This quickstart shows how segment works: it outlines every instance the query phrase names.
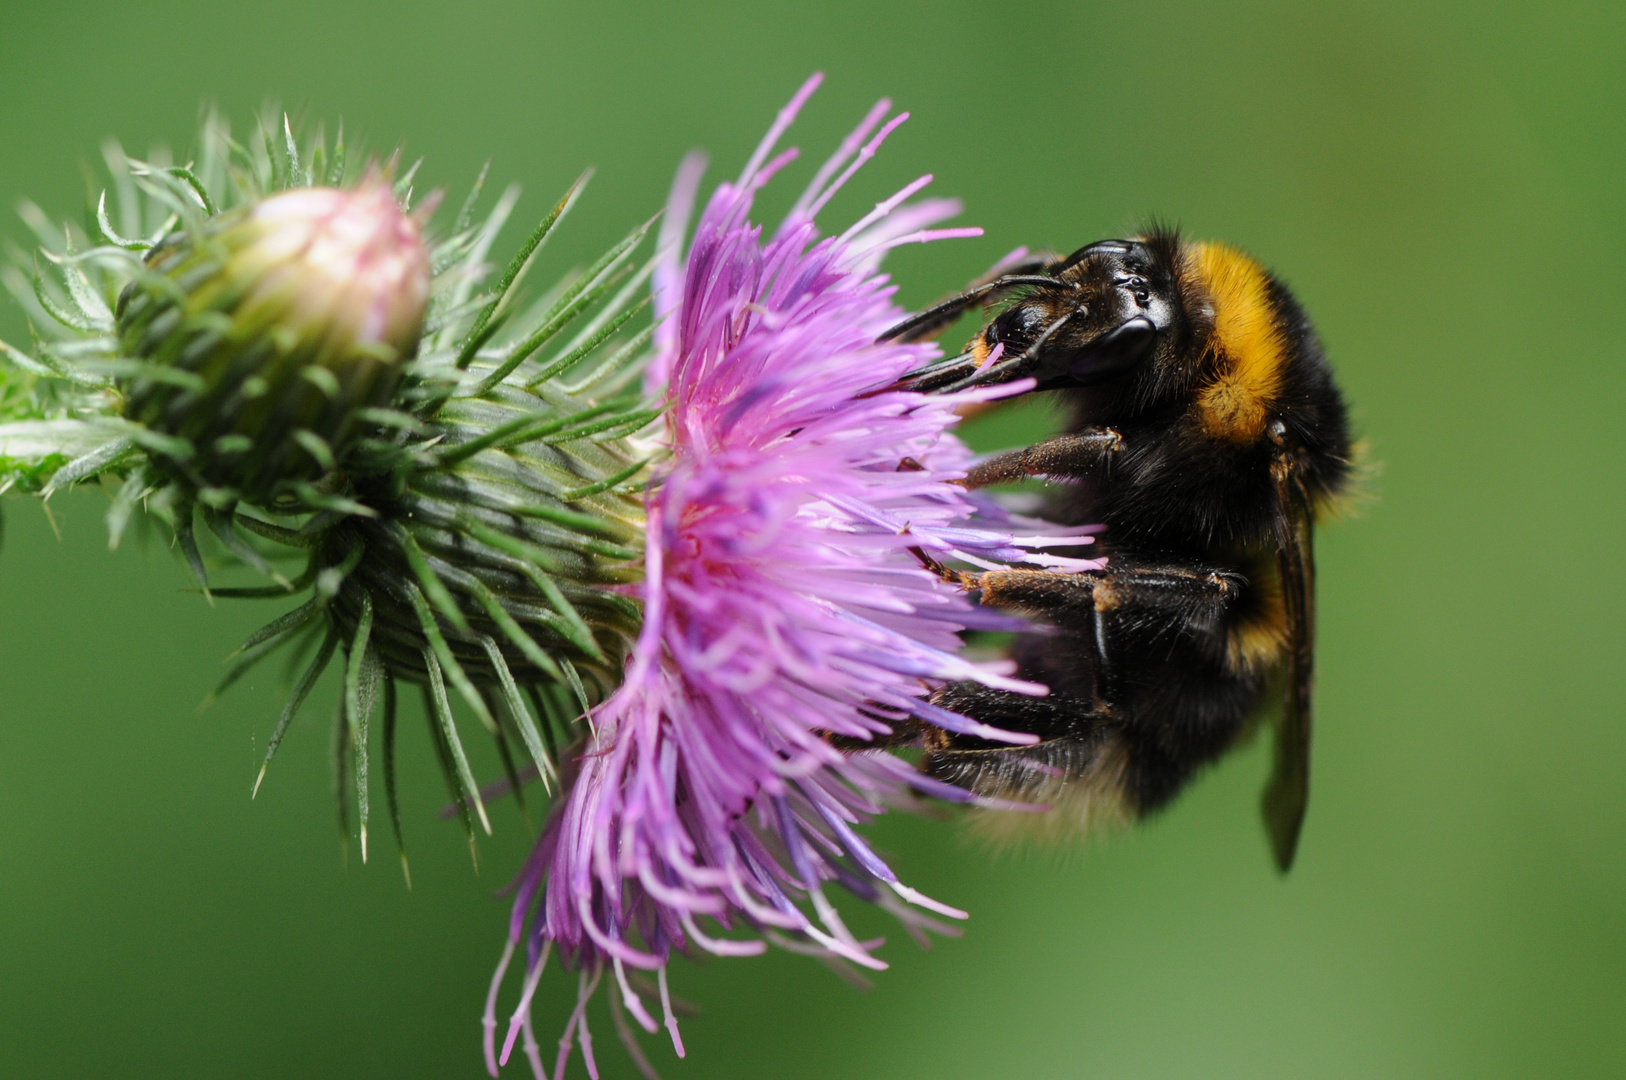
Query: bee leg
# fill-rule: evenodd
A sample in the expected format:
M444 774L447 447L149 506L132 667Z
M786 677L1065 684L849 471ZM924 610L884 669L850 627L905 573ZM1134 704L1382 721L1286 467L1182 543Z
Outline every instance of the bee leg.
M922 741L926 751L921 767L928 775L981 795L1049 803L1066 791L1126 807L1136 815L1152 804L1134 779L1148 751L1143 721L1124 707L1115 676L1112 647L1119 632L1128 627L1139 641L1165 634L1213 637L1222 634L1226 609L1246 586L1246 579L1235 571L1191 565L1139 565L1115 563L1107 570L1068 574L1039 570L1003 570L968 576L986 606L1031 614L1055 625L1069 637L1063 649L1070 657L1078 647L1096 653L1076 679L1053 680L1040 655L1023 664L1023 676L1052 683L1052 693L1041 699L964 682L943 688L932 700L939 705L994 727L1037 735L1041 742L1027 747L1006 745L937 730Z
M931 697L934 704L993 726L1040 736L1042 740L1081 735L1099 713L1090 703L1063 695L1033 696L985 686L975 682L959 682L944 687ZM954 735L941 731L937 743L928 743L928 750L944 749L952 745L962 750L974 747L1009 749L1009 744L991 742L967 735Z
M966 682L943 687L934 697L934 703L992 726L1041 735L1041 742L1026 746L1013 746L937 730L926 742L920 768L926 775L979 795L1044 803L1055 793L1058 782L1090 776L1100 765L1114 758L1112 748L1120 743L1118 722L1110 711L1082 699L1055 694L1041 699Z
M911 716L898 716L895 710L881 710L878 706L873 712L862 707L860 711L874 718L884 720L890 727L890 731L876 734L869 738L862 738L828 732L822 732L823 739L842 753L850 753L881 749L895 749L903 747L931 745L933 739L941 735L941 731Z
M1071 478L1080 477L1106 466L1123 445L1121 434L1111 428L1090 428L1080 432L1060 436L1023 449L994 455L972 467L963 482L967 488L977 488L1032 477Z
M975 280L964 290L913 315L885 331L876 340L909 343L930 340L945 330L971 307L992 305L1015 289L1028 285L1061 285L1052 275L1065 261L1052 255L1045 255L1011 266L996 268L998 272Z
M1168 566L1114 565L1107 569L1070 573L1020 569L989 571L973 577L984 605L1031 614L1067 625L1075 625L1079 616L1130 609L1140 618L1162 614L1168 621L1199 631L1213 628L1226 605L1247 585L1246 579L1234 570L1184 565Z
M1246 578L1232 570L1185 565L1171 566L1114 565L1104 570L1068 574L1039 570L1005 570L982 573L975 578L984 606L1028 613L1065 627L1092 626L1096 651L1094 699L1108 708L1118 697L1111 651L1113 622L1120 611L1144 628L1160 624L1172 632L1211 634L1219 629L1226 607L1246 588Z

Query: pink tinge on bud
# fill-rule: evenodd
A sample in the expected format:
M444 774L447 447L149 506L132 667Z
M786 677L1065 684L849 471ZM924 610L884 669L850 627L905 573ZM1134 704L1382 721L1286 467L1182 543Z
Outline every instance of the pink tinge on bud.
M298 329L318 334L339 347L385 345L399 355L409 355L415 346L429 296L430 280L429 256L416 221L401 210L388 183L370 179L354 189L318 188L295 189L270 197L253 208L250 219L259 228L253 242L237 256L240 268L257 280L248 303L250 307L263 301L284 304Z

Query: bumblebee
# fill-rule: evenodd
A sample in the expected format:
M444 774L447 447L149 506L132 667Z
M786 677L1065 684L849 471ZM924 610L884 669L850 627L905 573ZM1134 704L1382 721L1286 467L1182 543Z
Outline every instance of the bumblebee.
M1039 625L1018 637L1012 651L1022 675L1052 688L1049 697L1032 698L967 683L943 688L937 703L990 724L1039 736L1039 743L1022 748L934 731L921 766L930 775L981 795L1049 804L1067 828L1105 815L1138 818L1167 805L1199 770L1248 736L1272 686L1286 685L1273 773L1263 796L1263 813L1277 866L1285 872L1292 863L1308 799L1314 602L1313 526L1349 487L1351 449L1346 410L1316 334L1294 295L1256 261L1230 246L1186 240L1173 230L1156 229L1139 238L1092 243L1063 258L1035 259L893 326L882 340L920 340L938 332L973 307L1015 298L975 336L964 354L907 376L904 384L922 391L944 391L1032 378L1038 390L1059 390L1071 413L1065 433L1036 445L987 458L972 468L965 483L976 488L1032 477L1053 480L1046 517L1062 524L1100 523L1105 569L1081 573L1012 569L973 574L942 571L979 593L983 606L1031 615Z

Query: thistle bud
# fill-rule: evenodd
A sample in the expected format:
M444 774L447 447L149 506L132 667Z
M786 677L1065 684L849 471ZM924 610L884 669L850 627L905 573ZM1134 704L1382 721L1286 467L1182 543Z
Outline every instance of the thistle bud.
M417 346L429 291L429 257L415 221L401 212L387 183L371 180L354 189L314 188L287 191L172 234L154 248L145 261L150 274L132 283L121 296L115 320L122 353L136 361L124 381L124 416L163 436L160 463L207 502L222 504L240 499L277 507L299 502L308 485L341 468L366 424L360 410L389 403Z
M367 853L371 717L382 702L385 732L394 731L393 700L401 683L421 688L437 751L470 837L489 822L455 714L473 715L495 739L511 787L521 800L525 759L549 785L558 775L556 748L576 738L579 719L614 691L643 622L638 592L647 525L641 491L654 449L634 436L654 423L662 411L637 390L655 328L632 329L648 274L632 262L653 221L635 227L591 265L559 282L548 305L511 320L502 313L531 259L582 189L579 181L538 225L492 288L477 301L488 245L507 212L502 202L478 228L463 227L437 251L436 270L450 279L448 316L424 332L411 383L396 394L392 439L367 439L336 483L320 492L333 512L307 517L293 530L261 514L209 515L224 541L239 528L307 552L305 573L271 588L219 590L229 595L270 595L310 589L309 599L256 634L222 684L226 686L276 648L322 635L266 746L266 765L324 667L342 655L345 677L338 713L335 764L355 774L339 787L344 814L353 790L363 856ZM386 789L393 793L393 735L383 736Z

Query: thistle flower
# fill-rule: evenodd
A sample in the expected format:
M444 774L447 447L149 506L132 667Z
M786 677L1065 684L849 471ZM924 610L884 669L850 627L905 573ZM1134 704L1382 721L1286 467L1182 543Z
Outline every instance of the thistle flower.
M240 500L263 506L299 506L299 492L315 493L314 483L349 464L353 442L368 429L368 411L389 405L418 342L430 285L428 254L416 221L402 212L389 186L375 175L353 188L296 188L233 211L193 219L148 251L141 271L122 292L115 308L115 330L127 364L122 415L164 438L154 460L213 507Z
M603 976L613 972L612 1009L621 1028L623 1005L648 1032L658 1027L624 969L656 970L665 1024L682 1055L665 969L674 949L746 956L772 943L877 970L887 965L849 931L825 889L830 881L895 913L911 932L943 928L923 912L964 917L903 884L853 827L916 792L966 802L969 794L931 780L881 748L927 726L1020 744L1033 737L994 730L930 704L931 688L963 678L1037 695L1044 689L957 657L958 631L989 620L924 564L932 560L1067 562L1030 551L1045 544L977 528L961 479L969 455L950 433L957 408L992 394L921 396L887 387L936 355L935 347L875 341L902 314L876 265L891 246L981 232L927 227L959 210L951 201L905 202L931 178L912 183L837 237L819 237L814 217L905 116L876 129L891 106L883 100L824 167L771 239L748 219L754 194L795 155L768 156L818 81L815 76L786 108L737 181L719 186L700 218L685 262L676 249L702 166L687 161L675 184L655 292L662 344L649 378L666 381L663 444L668 454L647 489L643 626L619 690L592 712L593 734L571 765L576 772L519 879L507 948L492 984L485 1019L487 1065L494 1076L522 1031L533 1071L546 1077L531 1027L530 1000L551 951L580 972L580 994L559 1049L557 1078L578 1032L593 1073L584 1006ZM495 1005L504 971L523 940L528 972L499 1054Z

